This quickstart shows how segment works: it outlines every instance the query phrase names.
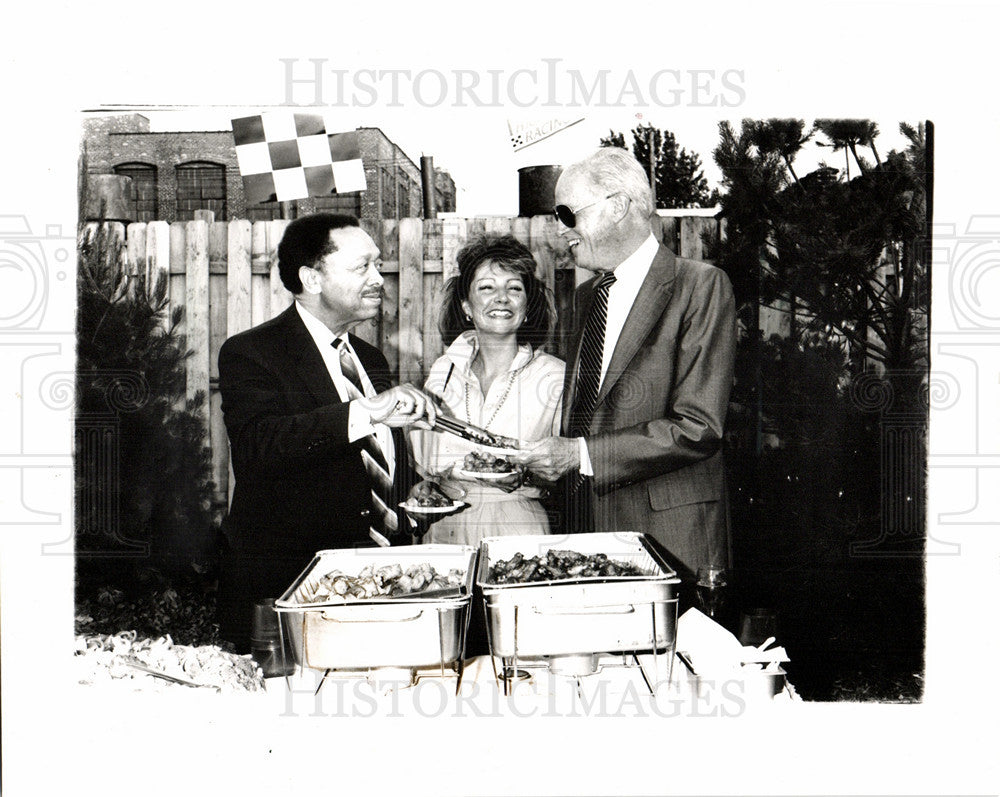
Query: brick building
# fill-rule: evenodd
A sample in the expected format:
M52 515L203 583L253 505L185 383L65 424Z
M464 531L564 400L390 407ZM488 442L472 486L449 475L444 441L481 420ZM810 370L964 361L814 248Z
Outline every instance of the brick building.
M148 118L136 113L84 119L83 156L87 174L116 174L131 177L136 209L136 221L181 221L193 219L195 209L213 210L217 221L246 218L254 221L280 218L280 203L273 202L247 206L230 130L151 132ZM348 213L363 219L421 217L423 200L420 168L378 128L357 128L367 184L367 191L295 200L299 214L323 210ZM449 213L455 211L456 191L454 181L446 170L435 169L436 209Z

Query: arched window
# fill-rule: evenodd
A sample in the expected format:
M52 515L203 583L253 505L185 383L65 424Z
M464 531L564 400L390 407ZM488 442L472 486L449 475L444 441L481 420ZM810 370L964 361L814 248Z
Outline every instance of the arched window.
M135 162L120 164L114 167L115 174L130 177L132 181L132 192L136 210L136 220L140 222L147 222L157 220L158 207L157 184L157 166Z
M202 209L214 211L216 221L226 220L226 171L223 165L200 161L196 161L179 165L176 169L177 183L176 197L177 201L176 219L181 221L194 219L194 211Z

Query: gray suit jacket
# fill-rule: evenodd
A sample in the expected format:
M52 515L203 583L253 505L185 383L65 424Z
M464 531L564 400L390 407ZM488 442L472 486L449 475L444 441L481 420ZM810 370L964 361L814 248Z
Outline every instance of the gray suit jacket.
M598 396L598 402L586 441L594 472L592 495L596 531L636 531L648 533L667 549L677 564L694 571L703 564L729 565L728 511L722 453L723 430L733 379L736 342L735 304L730 283L724 272L708 264L677 257L661 244L624 325ZM582 328L592 302L594 279L577 289L579 329L571 344L565 387L563 430L567 430L576 384Z

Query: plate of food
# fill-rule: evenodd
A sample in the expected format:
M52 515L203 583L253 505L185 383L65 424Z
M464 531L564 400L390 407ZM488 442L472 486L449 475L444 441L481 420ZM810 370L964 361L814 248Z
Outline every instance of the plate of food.
M437 514L445 514L467 506L467 503L462 501L449 499L449 503L440 505L423 505L417 502L411 503L409 501L399 503L399 506L408 512L415 514L424 514L428 515Z
M518 472L518 466L510 461L507 456L497 456L487 451L473 451L466 455L461 467L455 467L452 472L454 476L471 480L479 479L497 481L506 479Z
M468 505L464 502L453 498L444 491L436 482L428 481L421 485L417 494L400 503L399 506L408 512L416 514L445 514Z

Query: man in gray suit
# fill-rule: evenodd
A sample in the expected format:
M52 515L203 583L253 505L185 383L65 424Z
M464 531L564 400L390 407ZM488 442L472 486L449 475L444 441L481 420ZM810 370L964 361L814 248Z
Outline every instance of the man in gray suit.
M548 438L528 447L517 459L544 480L560 480L569 498L565 531L638 531L648 533L665 548L681 574L689 577L702 565L729 566L728 512L722 451L723 429L733 378L736 341L735 305L730 282L722 271L708 264L676 256L653 236L653 201L643 168L627 150L608 147L565 169L556 185L556 214L576 264L596 274L577 289L576 301L578 328L570 344L564 395L563 436Z

